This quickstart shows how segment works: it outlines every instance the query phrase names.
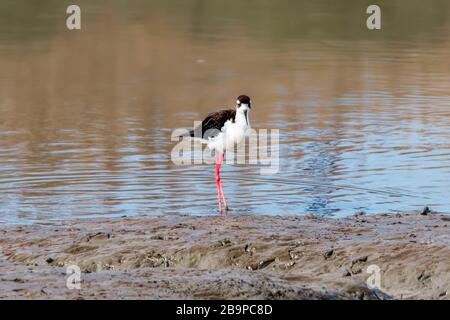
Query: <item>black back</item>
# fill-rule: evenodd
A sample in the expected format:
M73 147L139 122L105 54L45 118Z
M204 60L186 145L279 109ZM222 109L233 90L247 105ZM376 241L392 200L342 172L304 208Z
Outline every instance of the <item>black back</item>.
M196 137L205 139L216 136L221 130L224 125L228 120L235 121L236 111L231 109L223 110L211 113L202 121L201 125L197 126L195 129L190 131L190 137Z

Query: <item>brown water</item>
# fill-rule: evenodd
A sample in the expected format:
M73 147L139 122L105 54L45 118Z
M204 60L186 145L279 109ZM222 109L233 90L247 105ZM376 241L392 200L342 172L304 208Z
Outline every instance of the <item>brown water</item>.
M221 177L234 214L305 214L311 212L344 216L359 210L370 212L405 210L428 205L437 210L450 210L450 3L446 1L382 1L382 31L368 31L365 26L365 10L371 1L179 1L79 1L82 11L82 31L68 31L65 27L65 9L68 4L57 0L33 1L3 0L0 4L0 221L21 223L70 218L151 214L216 214L215 184L212 165L177 166L171 162L170 153L174 145L170 138L173 129L190 126L209 112L227 105L232 106L237 95L245 93L253 98L252 125L256 128L276 128L280 130L280 170L275 176L260 176L258 166L225 165Z

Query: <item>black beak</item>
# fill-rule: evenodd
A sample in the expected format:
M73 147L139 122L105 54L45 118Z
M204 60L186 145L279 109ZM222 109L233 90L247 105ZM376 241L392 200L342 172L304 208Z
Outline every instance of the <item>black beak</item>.
M247 126L248 124L248 110L244 110L244 114L246 122Z

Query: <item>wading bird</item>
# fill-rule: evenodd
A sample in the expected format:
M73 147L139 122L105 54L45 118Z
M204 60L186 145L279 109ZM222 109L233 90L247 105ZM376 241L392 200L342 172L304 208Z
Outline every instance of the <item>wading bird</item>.
M251 107L251 101L249 97L245 95L241 95L237 98L235 110L230 109L217 111L209 114L195 129L190 131L188 136L196 138L207 145L210 150L214 150L215 154L215 173L219 211L220 216L222 213L222 200L225 210L228 210L228 206L220 178L220 169L224 159L224 155L227 150L233 150L235 145L241 142L250 131L250 125L249 114Z

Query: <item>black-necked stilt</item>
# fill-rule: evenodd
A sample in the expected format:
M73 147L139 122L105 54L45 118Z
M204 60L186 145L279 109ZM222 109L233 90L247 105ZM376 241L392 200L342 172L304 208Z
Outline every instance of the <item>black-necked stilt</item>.
M248 134L250 127L249 114L251 107L251 101L249 97L245 95L241 95L237 98L235 110L230 109L217 111L209 114L195 129L189 132L189 136L200 139L202 143L207 144L208 148L215 151L215 174L219 209L219 213L222 214L222 200L226 211L228 207L222 186L220 176L220 169L224 159L224 153L228 150L233 150L235 145L242 141L246 134Z

